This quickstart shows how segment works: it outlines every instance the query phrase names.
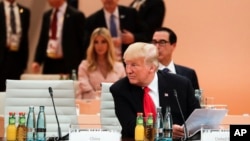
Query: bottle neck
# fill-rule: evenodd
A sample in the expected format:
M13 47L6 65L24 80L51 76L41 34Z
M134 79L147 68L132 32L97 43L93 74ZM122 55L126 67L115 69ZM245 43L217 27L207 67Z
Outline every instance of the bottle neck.
M168 105L166 108L166 113L171 113L171 109Z
M34 112L34 108L30 108L29 110L30 114L32 112Z
M44 106L40 106L39 110L40 112L44 112Z

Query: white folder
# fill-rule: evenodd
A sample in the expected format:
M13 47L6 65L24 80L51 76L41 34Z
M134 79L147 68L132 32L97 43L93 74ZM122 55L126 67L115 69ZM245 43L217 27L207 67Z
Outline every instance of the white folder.
M199 130L200 132L201 127L204 125L209 128L213 129L219 127L220 124L224 118L228 111L227 109L195 109L192 113L188 118L186 121L186 124L189 137L191 137L197 133Z

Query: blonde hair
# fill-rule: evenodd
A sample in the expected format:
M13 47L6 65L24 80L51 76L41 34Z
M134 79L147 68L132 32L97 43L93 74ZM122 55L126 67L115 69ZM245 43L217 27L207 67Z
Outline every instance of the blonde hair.
M126 50L123 57L124 60L129 59L129 60L132 59L143 57L145 62L145 64L153 64L157 69L159 65L158 58L158 51L156 46L152 44L141 42L137 42L132 44L131 44Z
M93 71L97 69L97 54L95 50L94 43L95 40L97 36L103 36L106 41L108 45L108 47L107 51L105 55L107 59L102 61L106 61L108 66L107 65L108 71L109 72L111 72L113 69L115 61L116 61L115 54L114 46L111 35L108 29L104 27L99 27L94 30L91 35L90 42L89 46L87 50L87 59L86 57L88 64L89 62L88 71Z

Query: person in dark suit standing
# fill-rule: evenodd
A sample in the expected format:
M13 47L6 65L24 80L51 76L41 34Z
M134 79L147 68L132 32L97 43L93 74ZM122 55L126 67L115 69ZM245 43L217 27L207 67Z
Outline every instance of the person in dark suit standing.
M67 0L67 3L77 9L78 9L79 1L77 0Z
M89 38L93 30L98 27L105 27L109 29L111 33L116 49L117 59L120 60L124 51L125 51L128 45L135 42L140 41L150 42L151 38L146 34L147 29L145 25L141 22L135 9L119 5L118 4L118 0L101 0L103 4L103 8L94 13L87 18L86 25L86 29L88 38Z
M141 20L147 25L149 29L148 28L148 33L151 39L153 34L156 29L161 27L162 26L165 15L166 10L165 5L163 0L133 0L131 4L130 3L130 7L135 8L138 12L138 14Z
M6 88L5 83L6 79L20 79L20 75L24 72L27 66L29 49L28 44L28 34L30 22L30 10L27 8L19 4L14 0L5 0L1 2L0 3L0 58L0 91L5 91Z
M199 89L199 85L197 76L195 70L191 68L185 66L179 65L174 63L172 58L174 50L175 50L177 41L177 37L175 33L172 29L166 27L162 27L155 30L152 40L152 42L155 46L156 45L159 51L159 57L158 57L160 64L159 69L162 70L165 68L168 68L171 74L172 73L177 74L185 77L189 79L192 83L194 89Z
M83 13L68 5L66 0L48 0L49 4L53 7L49 11L45 12L43 16L41 31L40 36L35 55L33 64L32 65L32 72L36 73L40 72L41 66L43 63L43 69L42 74L57 74L61 73L66 74L70 74L73 69L77 70L79 65L81 61L85 56L86 49L83 45L84 41L84 31L85 17Z
M138 42L130 45L125 52L123 58L126 65L126 69L127 77L121 79L116 82L110 87L110 91L114 99L115 111L117 117L122 127L122 138L134 138L134 131L136 124L136 120L137 112L143 112L145 116L148 112L146 110L153 113L156 113L155 108L161 106L162 108L162 113L164 116L165 112L166 106L170 106L173 119L173 138L180 138L184 136L184 130L182 126L181 126L184 122L181 115L180 110L178 107L176 98L174 95L175 91L176 91L185 120L186 120L193 110L200 107L198 100L194 96L193 89L189 80L181 76L163 72L158 69L158 51L156 47L152 44ZM146 104L151 102L146 101L146 93L142 90L146 88L146 86L149 90L149 95L153 108L149 110L143 106Z

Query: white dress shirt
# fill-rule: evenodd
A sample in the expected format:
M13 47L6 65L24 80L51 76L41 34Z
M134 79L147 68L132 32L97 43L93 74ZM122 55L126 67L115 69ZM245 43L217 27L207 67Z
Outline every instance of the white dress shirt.
M107 10L103 9L104 11L105 21L108 29L110 29L110 22L111 14L114 15L115 18L114 19L116 27L117 34L118 36L113 38L113 42L115 40L121 40L120 22L120 17L118 7L118 5L113 13L109 13ZM122 60L122 55L121 57L122 52L122 48L121 45L119 46L115 46L115 53L117 57L117 60L120 61Z
M150 90L149 93L150 96L154 103L156 108L159 107L159 96L158 81L158 76L156 72L152 82L147 86Z
M6 31L7 37L6 35L7 39L7 40L6 44L7 42L7 46L10 40L11 33L12 29L11 31L10 16L10 2L9 2L5 0L2 2L4 2L4 6L6 21L7 33ZM21 13L23 12L21 8L20 11L16 2L14 2L13 5L13 9L15 17L16 27L16 32L17 32L16 34L21 36L22 29L21 28L21 24L19 12Z
M166 66L162 65L164 64L159 63L159 67L157 68L160 70L164 70L162 69L167 68L171 71L168 72L170 73L176 74L176 72L173 60L168 64L170 65Z
M46 50L48 50L50 45L52 44L56 46L57 49L56 54L56 58L61 58L63 57L62 44L62 34L64 19L65 11L66 13L67 3L65 2L58 8L57 17L57 28L56 39L53 39L53 41L50 40L48 44L48 49ZM56 10L55 8L54 8L51 15L50 19L52 20L50 20L52 23L53 16ZM49 37L51 37L52 33L51 28L49 32Z
M119 19L120 15L119 17L119 11L117 6L115 10L113 13L110 13L104 9L104 13L106 24L109 30L110 28L110 20L111 14L114 15L115 19L116 28L117 30L115 31L118 31L118 37L120 37L121 32L119 26L120 28L120 23Z

